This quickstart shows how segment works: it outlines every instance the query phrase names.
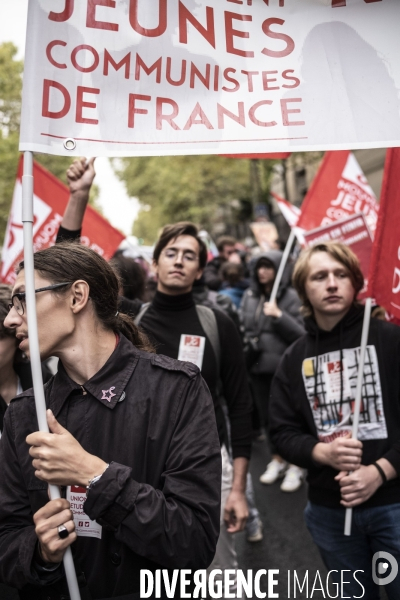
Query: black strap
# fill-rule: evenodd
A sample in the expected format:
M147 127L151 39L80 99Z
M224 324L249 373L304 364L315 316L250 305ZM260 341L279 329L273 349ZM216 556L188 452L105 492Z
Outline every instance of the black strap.
M387 483L387 478L385 473L381 466L376 462L371 463L374 465L380 474L381 477L383 482L383 485Z

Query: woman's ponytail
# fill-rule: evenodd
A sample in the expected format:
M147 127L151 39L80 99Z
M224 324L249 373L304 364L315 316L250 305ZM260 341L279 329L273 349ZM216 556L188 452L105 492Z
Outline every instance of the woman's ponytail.
M148 352L155 352L155 349L148 337L142 330L138 328L131 317L123 313L119 312L116 315L116 329L124 335L135 346L139 349Z

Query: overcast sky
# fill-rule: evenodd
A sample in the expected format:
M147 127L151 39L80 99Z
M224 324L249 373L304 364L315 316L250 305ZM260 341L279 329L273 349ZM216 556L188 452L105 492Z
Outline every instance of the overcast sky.
M139 206L137 199L132 199L128 197L124 186L115 176L107 158L97 158L96 164L97 175L95 180L100 189L100 196L99 201L102 207L104 214L109 221L127 235L131 233L132 225L137 214ZM0 43L11 40L19 49L18 58L24 58L26 27L28 0L0 0Z

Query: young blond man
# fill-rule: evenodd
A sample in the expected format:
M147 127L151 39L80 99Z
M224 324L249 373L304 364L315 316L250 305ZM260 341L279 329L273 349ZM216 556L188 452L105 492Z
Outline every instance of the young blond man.
M371 319L366 358L358 439L351 439L351 433L364 309L356 300L364 282L358 259L348 247L337 242L315 245L301 253L293 274L293 283L302 301L307 333L291 346L284 354L272 385L270 411L271 437L279 452L285 459L308 470L309 500L305 513L306 523L330 574L331 581L341 585L341 597L362 597L367 600L379 600L379 585L386 584L388 599L393 600L400 598L400 577L396 576L396 561L400 562L400 394L400 328L382 321ZM382 566L372 573L372 560L378 551L392 554L393 562ZM344 510L349 507L354 509L351 536L344 536Z

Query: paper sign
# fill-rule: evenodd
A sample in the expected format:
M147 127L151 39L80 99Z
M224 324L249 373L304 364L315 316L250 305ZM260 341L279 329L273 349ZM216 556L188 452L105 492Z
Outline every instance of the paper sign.
M262 250L267 251L272 249L276 249L279 236L277 229L274 223L267 221L262 222L255 222L250 224L250 227L258 245L259 245Z
M302 372L305 391L310 405L319 440L328 443L352 430L358 372L360 361L360 347L354 348L343 348L342 353L338 350L318 355L318 357L309 357L304 360ZM361 441L387 439L388 434L384 410L380 374L375 346L369 345L366 350L366 357L362 390L362 402L359 425L358 437ZM310 362L314 363L314 368L310 369ZM342 373L342 394L340 379Z
M194 363L201 370L203 362L204 353L206 337L184 334L181 335L179 350L178 360L190 362Z
M102 535L102 526L95 521L92 521L84 511L83 506L87 498L86 492L86 488L78 486L68 486L66 497L70 504L70 508L73 515L75 526L75 530L78 536L85 537L91 537L101 539Z

